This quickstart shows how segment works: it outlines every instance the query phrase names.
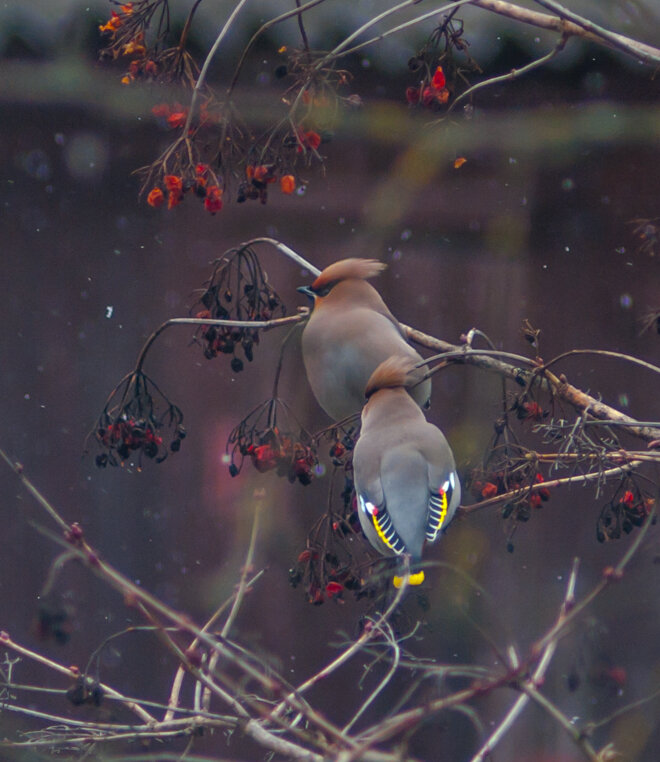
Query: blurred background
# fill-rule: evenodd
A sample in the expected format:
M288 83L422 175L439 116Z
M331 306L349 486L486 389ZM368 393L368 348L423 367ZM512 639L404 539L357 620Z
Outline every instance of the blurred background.
M110 3L5 2L0 10L0 216L3 241L0 362L0 444L69 521L79 521L101 555L141 585L202 623L236 585L251 532L255 489L266 489L266 506L254 565L267 571L244 605L233 635L268 659L296 684L332 659L338 642L356 635L367 601L310 606L303 590L290 587L287 577L311 526L326 508L332 468L306 488L246 466L233 480L223 460L228 432L269 393L283 335L264 333L252 364L234 374L223 356L208 362L186 328L170 328L150 352L145 370L183 411L188 435L179 453L157 466L97 469L82 447L114 386L130 371L147 336L167 317L186 316L216 257L244 240L264 235L278 238L320 268L347 255L377 257L390 265L376 285L399 320L451 342L476 325L500 348L524 354L523 319L540 328L543 359L573 348L611 349L660 363L660 335L642 328L645 314L660 308L660 253L634 237L635 220L660 217L660 100L655 70L600 47L572 40L549 67L477 93L472 112L458 111L439 126L406 104L405 89L415 81L406 64L434 28L430 20L344 61L364 108L340 115L331 143L323 144L324 168L306 170L306 192L289 197L274 192L266 205L229 203L213 218L191 197L171 212L139 202L136 169L152 162L172 137L158 128L150 111L163 92L120 85L121 66L99 63L99 26L110 16ZM446 564L427 573L428 611L410 598L406 615L425 624L407 645L413 655L446 663L496 665L497 651L514 642L523 652L554 622L573 557L581 557L578 596L592 588L605 566L618 560L632 539L597 544L595 523L610 491L579 487L556 492L506 546L510 527L495 508L456 523L428 557ZM560 645L543 689L575 724L596 721L656 692L660 684L660 571L657 529L653 529L620 585L607 591ZM8 468L1 467L0 627L22 643L81 669L104 638L138 621L118 596L76 565L65 566L50 595L72 614L67 644L40 641L34 624L48 571L59 550L33 526L49 524ZM452 367L435 376L430 419L444 429L464 476L483 461L501 405L501 380L472 368ZM488 77L507 72L552 49L554 37L473 7L460 12L471 53ZM176 665L148 633L134 633L116 639L102 651L99 677L126 694L165 702ZM561 365L570 382L643 421L660 418L657 376L633 366L598 358L575 358ZM255 131L282 115L281 85L274 76L280 45L297 45L297 25L292 20L269 31L247 62L234 99ZM571 762L582 758L558 725L536 707L529 707L493 756L511 762ZM655 762L660 744L659 699L638 705L595 732L595 745L612 741L627 761ZM409 753L423 759L468 760L480 743L479 731L464 713L435 717L410 739ZM571 8L616 31L657 45L660 10L648 2L574 2ZM312 46L328 48L378 10L379 2L325 2L305 18ZM286 352L281 394L310 431L329 424L306 385L297 339ZM359 705L364 658L360 658L308 698L340 724ZM211 69L213 84L226 84L247 39L282 3L247 5ZM295 287L310 283L309 273L265 247L260 260L291 313L303 302ZM234 3L203 4L191 32L191 48L201 60ZM195 751L255 760L264 753L242 739L201 738ZM474 704L488 733L517 696L502 690ZM0 734L9 738L34 727L27 719L0 709ZM15 668L14 679L69 687L24 661ZM384 714L406 687L397 681L370 710L370 722ZM108 709L77 709L60 697L49 707L63 716L102 716ZM182 25L190 3L173 3L173 25ZM21 703L42 707L39 698L21 695ZM469 585L458 572L466 572L482 589ZM445 688L429 683L429 698Z

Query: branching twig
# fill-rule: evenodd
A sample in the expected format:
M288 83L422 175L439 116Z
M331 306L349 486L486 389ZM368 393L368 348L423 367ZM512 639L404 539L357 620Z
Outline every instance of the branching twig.
M575 484L584 484L588 482L601 481L611 477L620 476L633 470L641 464L641 460L632 460L622 465L603 470L545 481L495 496L467 506L460 506L460 515L466 515L488 507L514 501L523 496L546 489Z
M496 729L470 762L483 762L491 753L494 748L514 724L529 701L528 691L533 689L542 682L556 649L558 641L554 639L549 641L544 649L540 659L532 677L522 682L520 687L526 692L519 696ZM579 565L579 559L574 559L565 594L557 620L557 624L563 623L567 612L575 603L574 593ZM513 663L512 667L516 669L519 665Z
M452 357L459 358L460 362L472 365L498 374L514 381L521 386L527 386L535 382L538 377L548 383L554 396L570 405L580 412L587 411L595 418L605 421L612 420L621 424L626 433L652 443L660 438L660 429L640 425L637 420L600 401L568 383L564 376L557 377L540 365L533 372L510 364L489 355L488 351L472 350L438 339L404 324L400 324L405 335L410 341L437 352L450 353Z
M381 627L390 617L402 599L407 587L407 568L403 575L403 582L386 611L375 620L366 624L360 637L328 665L307 680L281 702L273 711L271 716L278 716L296 697L301 695L318 682L331 674L358 652L381 631Z
M587 40L614 47L643 62L660 64L660 49L607 30L569 11L558 4L549 2L549 0L536 0L539 4L556 11L559 15L555 16L534 11L503 0L472 0L472 4L478 7L526 24L579 37Z
M0 644L29 659L45 666L68 677L72 680L76 680L81 676L77 669L70 667L65 667L46 657L13 641L8 632L2 631L0 634ZM122 694L105 684L99 683L100 687L109 696L125 703L126 707L140 717L142 721L148 724L156 722L156 718L149 713L138 703L132 700L126 699Z
M567 40L567 36L563 34L561 38L550 52L526 65L516 69L515 68L503 75L491 77L470 87L453 100L442 119L443 119L453 111L458 104L470 97L476 92L487 87L516 79L546 64L565 48Z

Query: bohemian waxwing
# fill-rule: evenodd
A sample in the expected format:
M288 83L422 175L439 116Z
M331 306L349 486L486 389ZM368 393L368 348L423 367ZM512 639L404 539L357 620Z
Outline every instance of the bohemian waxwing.
M316 399L329 416L335 420L340 420L361 410L364 403L364 390L371 375L378 365L392 355L405 356L414 364L423 359L407 342L398 322L391 313L378 293L367 281L384 270L386 265L376 260L352 258L336 262L324 269L311 286L297 289L314 299L313 311L302 334L302 353L308 379ZM428 408L431 390L431 380L425 380L410 391L417 404ZM420 369L413 373L413 379L420 380L425 372Z
M416 586L424 581L424 572L417 569L425 542L435 542L451 520L460 501L461 489L452 452L443 434L436 426L427 422L423 413L404 389L410 382L409 370L413 364L407 358L392 357L379 365L370 378L365 393L368 400L363 410L361 433L354 450L353 467L359 519L364 532L371 545L383 555L409 554L413 566L408 583ZM394 586L400 587L403 578L394 576Z

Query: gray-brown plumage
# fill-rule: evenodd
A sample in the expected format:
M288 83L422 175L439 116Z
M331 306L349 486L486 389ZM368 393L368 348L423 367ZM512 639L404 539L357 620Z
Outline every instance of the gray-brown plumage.
M366 281L383 271L387 265L376 260L352 258L336 262L324 269L311 286L298 289L315 299L313 310L302 336L303 358L309 383L318 402L332 419L340 420L360 410L364 402L364 389L372 373L381 362L393 355L406 357L413 363L421 361L421 356L405 340L399 324L375 289ZM418 405L428 407L431 389L431 380L426 380L409 390ZM414 379L422 378L424 370L414 373Z
M366 536L374 548L384 555L410 554L413 572L409 579L410 584L421 584L425 575L414 566L421 561L423 548L426 542L435 542L451 520L460 502L461 490L452 452L441 430L426 421L425 416L406 391L412 364L407 358L394 356L381 363L370 378L366 387L367 402L363 410L361 433L355 448L353 462L359 519ZM400 577L394 577L394 585L400 584Z

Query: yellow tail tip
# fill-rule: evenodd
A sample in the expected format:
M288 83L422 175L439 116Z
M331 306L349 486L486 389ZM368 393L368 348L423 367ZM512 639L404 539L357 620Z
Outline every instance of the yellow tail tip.
M424 582L425 578L424 572L420 570L420 572L408 575L408 584L412 586L419 586ZM404 581L405 577L393 576L393 584L395 588L399 589L402 585Z

